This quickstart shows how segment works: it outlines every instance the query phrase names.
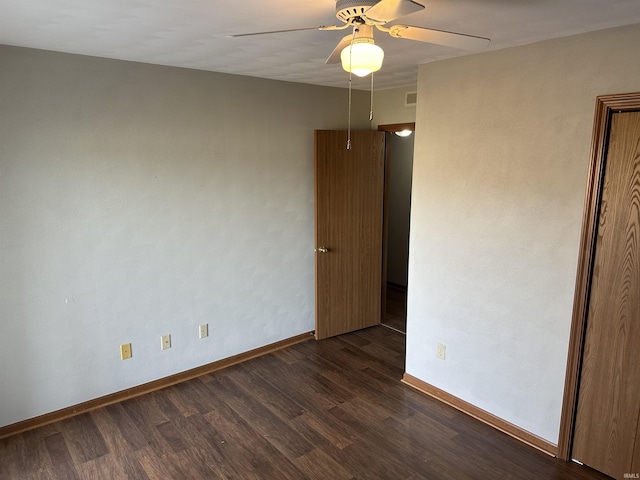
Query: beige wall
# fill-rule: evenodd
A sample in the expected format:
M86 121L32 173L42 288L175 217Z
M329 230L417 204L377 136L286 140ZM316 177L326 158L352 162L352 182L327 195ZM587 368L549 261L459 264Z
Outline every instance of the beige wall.
M372 124L372 129L377 129L378 125L415 122L416 115L416 106L405 106L405 94L408 92L416 92L416 85L403 87L384 90L374 91L374 116Z
M577 259L595 101L596 95L640 91L640 64L637 60L637 47L640 43L640 25L636 25L433 63L420 66L412 207L406 372L550 441L557 442ZM436 359L436 342L447 345L446 361Z
M313 329L313 130L346 128L348 96L346 90L0 46L0 427L12 423L218 360ZM354 91L354 128L368 128L369 94ZM119 344L132 342L133 359L119 360ZM172 349L160 351L160 335L172 334ZM198 340L198 324L209 323L209 338Z

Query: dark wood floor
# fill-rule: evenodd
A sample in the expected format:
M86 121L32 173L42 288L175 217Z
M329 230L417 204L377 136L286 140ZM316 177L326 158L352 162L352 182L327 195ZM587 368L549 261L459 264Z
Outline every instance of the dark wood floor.
M407 289L399 288L388 284L386 291L385 315L382 323L403 333L406 333L407 303Z
M554 459L404 385L399 381L403 372L404 336L380 326L320 342L312 340L154 393L126 401L0 441L0 478L5 479L260 479L432 479L602 479L607 478L587 468Z

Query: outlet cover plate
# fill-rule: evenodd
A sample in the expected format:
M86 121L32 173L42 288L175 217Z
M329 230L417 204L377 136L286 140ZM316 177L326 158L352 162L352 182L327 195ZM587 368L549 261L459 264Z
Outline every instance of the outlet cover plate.
M124 360L128 359L132 357L132 354L131 343L126 343L128 344L122 344L120 347L120 351L121 359Z
M171 336L170 334L166 334L166 335L161 336L161 349L163 350L171 348Z
M208 324L204 323L206 324L200 324L199 327L199 338L201 339L207 337L208 337L209 333L208 332Z

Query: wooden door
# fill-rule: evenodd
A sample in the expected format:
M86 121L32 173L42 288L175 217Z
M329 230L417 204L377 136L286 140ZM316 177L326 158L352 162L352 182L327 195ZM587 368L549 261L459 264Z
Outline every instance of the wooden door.
M347 131L315 131L315 246L316 339L322 339L379 324L381 320L383 208L385 132L371 131L351 131L351 150L346 149Z
M604 179L591 280L584 348L574 434L572 457L614 478L623 478L624 473L639 473L640 459L636 448L640 407L640 112L613 113L611 121L608 152L606 157Z

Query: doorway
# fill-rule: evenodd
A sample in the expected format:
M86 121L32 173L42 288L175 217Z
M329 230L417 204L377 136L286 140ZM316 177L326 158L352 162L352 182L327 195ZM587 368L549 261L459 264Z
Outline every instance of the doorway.
M378 130L386 132L385 208L385 228L383 282L382 325L406 334L408 272L410 218L415 123L403 123L401 124L379 125Z
M394 235L400 230L404 230L404 265L399 268L399 281L390 280L391 288L387 288L388 264L387 242L389 230L388 208L390 164L394 157L391 148L386 148L395 132L407 129L414 131L415 123L381 125L377 131L351 131L352 148L345 149L347 131L315 131L315 243L316 339L321 339L383 323L388 304L390 314L399 326L388 327L405 333L406 329L406 303L409 207L410 203L410 186L413 152L412 137L408 149L409 159L407 195L403 229L392 225ZM391 298L387 303L387 292Z

